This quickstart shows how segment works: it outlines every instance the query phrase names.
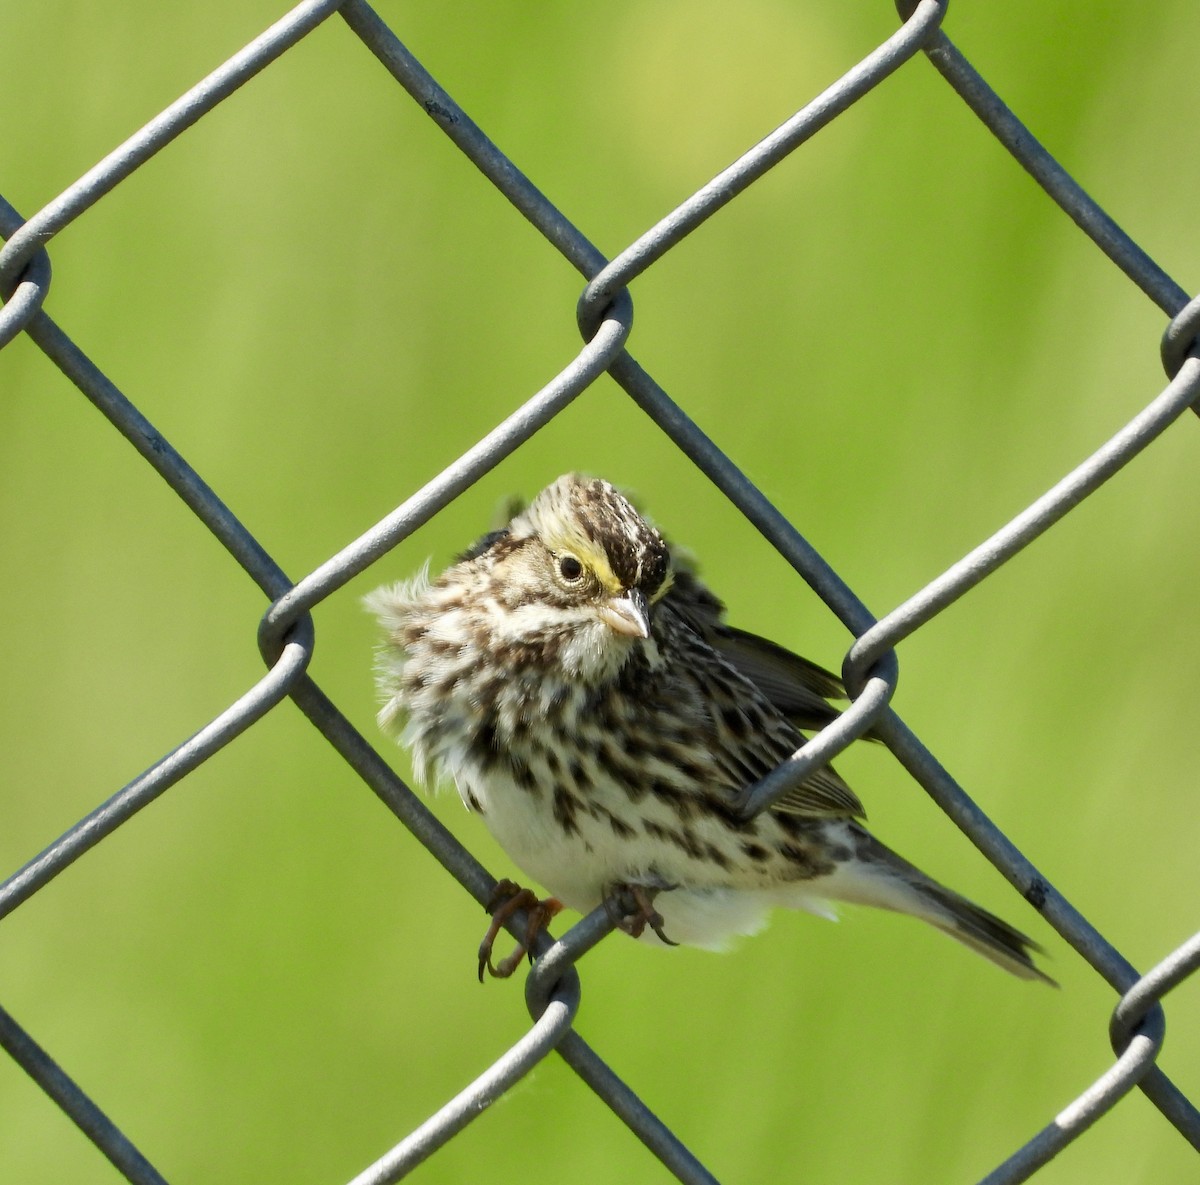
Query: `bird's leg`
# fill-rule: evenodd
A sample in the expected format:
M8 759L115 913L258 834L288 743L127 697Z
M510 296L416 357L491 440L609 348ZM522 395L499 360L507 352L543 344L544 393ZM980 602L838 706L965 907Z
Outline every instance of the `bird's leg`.
M478 977L482 984L486 971L496 978L506 978L511 976L525 955L532 957L532 949L539 933L564 906L555 898L540 899L531 891L506 878L497 883L485 907L492 919L478 952ZM527 910L529 916L524 937L514 950L497 965L492 962L493 945L501 930L514 913L522 909Z
M667 937L663 929L664 919L653 907L654 900L659 893L674 886L650 886L628 883L616 883L605 898L605 907L617 928L635 938L639 938L647 925L664 944L674 946L679 945ZM635 906L632 910L627 908L630 902Z

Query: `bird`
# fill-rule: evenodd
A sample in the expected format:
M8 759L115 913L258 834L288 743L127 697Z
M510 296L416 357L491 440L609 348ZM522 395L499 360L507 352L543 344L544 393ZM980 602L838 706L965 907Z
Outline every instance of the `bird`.
M430 787L450 782L522 872L551 893L544 899L506 878L488 904L494 920L480 949L479 974L510 975L549 920L563 905L585 914L605 902L620 928L648 943L722 949L762 928L774 908L791 908L834 917L834 902L873 906L921 918L1019 978L1054 983L1034 962L1040 947L1019 930L926 875L870 834L860 798L830 765L819 768L762 813L745 819L736 808L742 792L803 746L807 735L836 719L845 691L836 675L774 642L727 624L724 603L701 581L689 556L674 549L626 495L606 480L570 472L549 484L500 529L487 533L434 579L427 564L411 579L379 588L364 600L382 630L376 661L380 727L409 750L415 779ZM514 953L497 964L491 948L502 924L519 907L529 908L529 931Z

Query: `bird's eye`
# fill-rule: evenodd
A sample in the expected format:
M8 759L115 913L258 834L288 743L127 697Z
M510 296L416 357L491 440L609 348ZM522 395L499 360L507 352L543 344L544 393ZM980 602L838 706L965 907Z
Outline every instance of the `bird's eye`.
M569 583L575 583L584 575L583 563L573 555L567 554L560 557L558 561L558 567L559 573L563 580Z

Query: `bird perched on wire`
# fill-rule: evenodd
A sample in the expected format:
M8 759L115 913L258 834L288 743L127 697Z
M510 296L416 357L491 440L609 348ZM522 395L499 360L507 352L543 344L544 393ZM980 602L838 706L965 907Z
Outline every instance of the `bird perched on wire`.
M829 701L845 695L835 675L769 641L726 625L723 605L684 564L676 564L662 535L607 481L569 474L547 487L504 528L484 536L434 581L424 571L409 582L379 589L366 599L385 632L378 660L381 726L409 749L419 781L450 780L519 867L555 895L545 902L505 881L492 905L495 921L480 952L480 973L511 974L538 928L563 904L584 913L608 899L631 903L621 927L650 942L722 948L735 936L757 931L775 906L830 914L829 901L869 904L922 918L1019 977L1047 979L1031 959L1036 944L1011 926L931 879L875 839L860 822L866 815L857 796L831 767L820 769L765 812L745 820L733 809L740 792L799 749L805 735L838 715ZM515 906L532 906L527 942L497 966L490 944Z

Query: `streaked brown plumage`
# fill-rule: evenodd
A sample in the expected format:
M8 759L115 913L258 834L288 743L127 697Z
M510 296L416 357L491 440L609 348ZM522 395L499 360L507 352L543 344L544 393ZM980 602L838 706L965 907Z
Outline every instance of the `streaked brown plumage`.
M772 769L838 713L829 701L844 695L837 677L781 647L725 624L722 605L691 571L674 565L662 536L609 483L568 474L547 488L503 530L484 537L441 576L380 589L367 600L386 633L380 655L381 725L410 748L418 779L452 778L468 808L477 813L520 867L570 907L587 912L617 888L632 887L658 911L643 939L720 948L735 935L754 932L776 905L828 913L828 899L864 903L920 916L1020 977L1046 979L1032 961L1033 942L1007 924L935 882L875 840L863 826L861 801L832 768L824 768L755 820L741 821L731 807L740 790Z

